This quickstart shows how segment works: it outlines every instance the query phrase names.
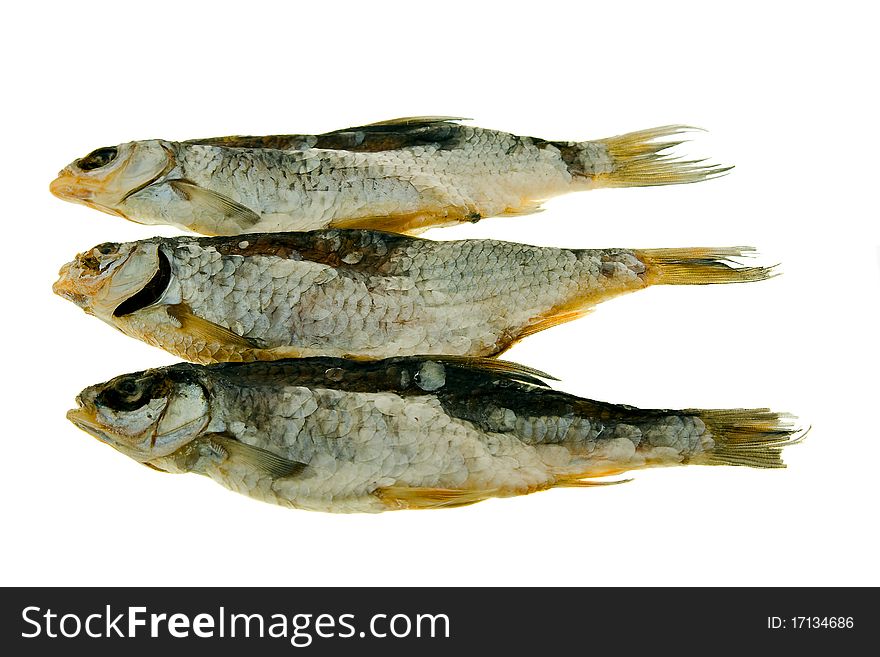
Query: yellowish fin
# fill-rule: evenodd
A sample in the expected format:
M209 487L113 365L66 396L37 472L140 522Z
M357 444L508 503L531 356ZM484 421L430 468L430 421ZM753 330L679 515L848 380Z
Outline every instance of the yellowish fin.
M751 247L710 248L698 247L692 248L653 249L635 251L636 256L647 266L646 279L649 284L674 285L696 285L753 282L767 279L779 274L774 267L753 267L741 265L732 259L754 255L755 250Z
M225 345L245 349L258 349L259 345L254 341L246 337L239 335L228 329L194 314L189 306L183 303L167 307L167 311L169 315L180 323L183 331L191 335L197 340L202 340L207 343Z
M693 464L744 466L758 468L786 468L781 457L781 449L803 442L809 430L802 431L793 425L794 416L772 412L768 409L730 409L725 410L703 410L681 411L685 413L692 413L700 418L711 432L716 444L713 449L691 461Z
M446 489L442 488L395 486L377 488L374 494L390 507L398 509L427 509L450 508L465 506L477 503L498 495L498 489L480 490Z
M430 228L445 225L453 225L464 221L465 214L450 208L448 211L434 213L430 212L421 212L380 216L364 217L349 219L340 219L332 221L330 225L332 228L349 229L365 229L413 235L420 233Z
M514 208L508 208L498 216L514 217L512 216L524 216L539 213L545 210L542 206L540 201L527 201L518 207Z
M568 304L554 308L544 314L533 319L531 324L522 329L516 337L503 346L499 354L512 346L518 341L542 331L580 318L591 312L595 302L590 298L576 299Z
M558 477L553 487L570 488L594 487L601 486L610 486L632 482L632 478L618 480L606 481L597 481L592 478L599 476L606 476L623 472L622 470L597 475L589 474L584 476L580 475L575 475Z
M611 172L594 175L593 180L596 187L633 187L681 184L697 182L721 176L734 167L730 166L703 164L704 160L682 160L672 157L664 151L682 143L682 141L655 141L663 138L677 135L695 129L689 126L671 125L626 134L596 141L605 146L613 168Z

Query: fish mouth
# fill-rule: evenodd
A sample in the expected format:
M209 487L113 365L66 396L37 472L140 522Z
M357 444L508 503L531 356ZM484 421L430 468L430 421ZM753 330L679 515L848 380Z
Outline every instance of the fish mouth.
M74 280L70 275L70 270L74 263L72 262L64 265L59 272L59 279L53 284L52 289L55 294L67 300L72 302L87 312L90 312L87 302L87 297L78 291Z
M123 442L119 440L97 420L97 411L91 403L83 399L83 394L89 394L87 390L76 397L76 402L80 407L67 411L66 418L78 428L104 444L109 446L138 462L144 463L144 457L131 449Z
M83 403L79 395L76 400L80 405L78 408L69 410L66 415L67 419L80 429L102 442L112 444L112 440L102 429L95 416L95 412L82 405Z
M110 446L124 452L124 446L114 439L97 420L96 414L96 410L83 402L81 394L76 398L79 408L69 410L66 414L67 419L77 427L102 443Z
M61 172L57 178L50 183L49 190L54 196L63 200L84 205L108 214L128 219L121 211L103 205L95 201L96 191L83 184L80 178L65 170Z
M75 259L63 265L59 271L59 278L52 284L52 289L55 294L75 304L88 314L101 316L104 311L118 317L116 311L121 306L137 304L142 297L157 293L149 285L156 284L157 274L142 284L133 286L134 291L118 300L109 302L101 296L101 291L112 285L115 278L135 254L136 250L130 249L117 254L114 261L102 270L97 270L94 264L84 264L84 254L77 255ZM162 285L162 292L170 281L171 271L167 257L160 253L159 260L159 268L161 275L158 280Z
M94 192L81 184L75 177L64 171L62 171L57 178L50 183L49 189L52 194L61 199L77 202L93 201L94 197Z

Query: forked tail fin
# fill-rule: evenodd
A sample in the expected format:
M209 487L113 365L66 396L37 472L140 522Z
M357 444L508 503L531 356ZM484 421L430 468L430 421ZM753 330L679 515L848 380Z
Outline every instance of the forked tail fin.
M636 255L646 266L646 279L650 284L673 285L696 285L750 282L768 279L778 274L774 266L768 267L744 266L732 259L754 255L755 250L751 247L707 248L706 247L691 248L651 249L635 251Z
M670 125L625 134L592 142L604 149L610 161L610 171L589 175L595 187L629 187L671 185L697 182L722 176L734 167L728 166L704 164L705 160L682 160L665 151L682 143L682 140L660 141L656 140L681 134L696 128L680 125Z
M803 440L807 433L795 425L793 416L764 409L726 409L718 410L690 409L673 411L636 409L632 407L582 400L582 409L586 415L603 418L601 435L584 442L591 448L585 469L573 472L569 470L557 478L555 486L581 486L590 484L594 478L620 474L631 470L652 467L691 465L723 465L770 469L786 467L782 460L782 450Z
M594 265L583 269L592 283L579 290L576 295L537 314L506 343L499 343L500 349L492 355L497 355L516 341L543 330L578 318L586 314L600 302L653 285L703 285L760 281L777 275L775 267L745 266L732 259L752 255L755 250L750 247L708 248L683 248L634 250L611 249L598 251L580 251L579 256ZM602 272L597 284L596 269Z
M691 460L691 463L707 465L730 465L760 468L786 468L781 457L782 449L800 442L805 438L808 430L801 430L793 424L794 417L788 414L771 412L767 409L731 409L727 410L701 410L683 411L700 417L711 434L716 446Z

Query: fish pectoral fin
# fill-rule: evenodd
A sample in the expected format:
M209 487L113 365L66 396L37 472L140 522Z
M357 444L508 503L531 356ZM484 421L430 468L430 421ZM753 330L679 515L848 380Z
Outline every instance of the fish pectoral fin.
M184 179L168 180L169 185L177 192L192 203L219 214L225 219L230 220L238 227L244 231L253 227L261 218L256 212L221 194L204 188L190 181ZM189 226L194 230L206 234L216 233L218 227L213 223L201 223L197 221Z
M431 509L460 507L476 503L498 495L498 489L473 490L399 486L379 487L373 493L389 506L398 509Z
M261 345L254 340L240 335L227 328L195 315L187 304L181 303L166 307L170 317L181 323L181 329L193 337L209 343L215 343L249 349L260 349Z
M290 477L300 473L305 469L306 464L291 460L264 449L244 443L233 437L220 433L205 435L209 440L224 451L229 457L234 459L239 463L244 464L275 479Z

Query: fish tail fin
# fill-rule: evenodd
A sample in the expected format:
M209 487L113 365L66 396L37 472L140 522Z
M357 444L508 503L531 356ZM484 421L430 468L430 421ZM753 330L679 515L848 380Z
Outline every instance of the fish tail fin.
M719 465L774 469L786 467L782 459L782 450L803 441L808 431L797 428L793 416L764 409L730 409L716 410L690 409L678 411L643 410L625 406L582 400L586 414L594 418L599 412L605 415L602 437L590 439L589 466L573 472L568 469L556 478L554 486L566 487L596 485L594 479L620 474L629 470L653 467L689 465Z
M667 150L680 144L683 140L659 141L666 137L672 137L697 128L681 125L669 125L620 135L583 144L584 155L581 159L587 164L582 171L571 171L581 174L590 179L593 187L633 187L681 184L699 182L724 175L734 167L728 166L705 164L705 160L683 160L670 154Z
M727 409L723 410L699 410L689 411L701 419L711 434L715 446L692 458L689 462L693 464L743 466L758 468L786 468L781 456L782 449L802 442L810 429L802 430L793 424L794 417L788 414L772 412L768 409Z
M594 261L602 273L602 285L588 287L588 291L535 315L528 324L517 333L514 339L505 344L504 350L515 341L551 327L576 319L590 312L597 304L622 294L639 290L651 285L698 285L760 281L777 275L774 267L744 266L732 259L753 254L752 247L706 248L693 248L630 250L613 249L584 251L580 255ZM588 272L594 277L595 268L589 268Z
M695 285L752 282L764 280L778 275L776 265L768 267L757 266L743 266L732 259L754 255L755 251L752 247L698 248L681 248L636 250L635 255L646 265L646 279L650 284L673 285Z

